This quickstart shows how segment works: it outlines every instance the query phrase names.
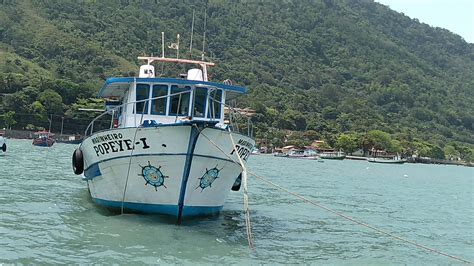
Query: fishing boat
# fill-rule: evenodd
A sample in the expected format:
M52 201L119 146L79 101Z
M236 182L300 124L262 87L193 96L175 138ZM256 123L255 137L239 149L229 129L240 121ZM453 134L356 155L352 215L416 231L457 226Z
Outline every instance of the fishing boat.
M56 140L57 143L72 144L80 144L82 141L82 136L80 135L75 135L71 136L61 137Z
M34 133L35 137L32 144L36 146L49 147L50 147L55 143L55 139L53 138L54 134L49 131L43 130L44 131L39 131Z
M323 159L340 160L346 159L345 158L346 156L344 152L340 151L336 152L325 152L320 154L320 158Z
M132 212L155 213L177 217L179 222L186 217L216 214L220 212L228 195L231 190L239 190L242 177L243 167L239 162L245 164L256 144L252 137L237 131L237 126L233 126L231 117L225 117L224 108L232 109L226 102L246 93L246 88L232 85L228 80L222 83L208 81L208 68L216 64L207 61L164 57L164 52L161 57L137 57L148 62L141 66L138 77L116 77L107 79L99 93L99 97L104 98L106 103L111 99L115 102L119 101L120 105L106 106L106 111L93 120L87 128L81 146L73 152L73 169L76 174L80 174L87 183L92 200L96 203L110 209ZM177 64L188 67L187 73L175 78L155 77L154 61L164 64ZM105 129L98 129L98 122L110 115L110 122Z
M4 135L4 132L2 131L0 131L0 150L2 153L7 151L6 137L5 139Z
M299 159L317 160L320 159L320 158L315 151L311 150L296 149L288 152L288 158Z
M376 157L372 158L368 158L367 161L373 163L378 163L395 164L402 164L406 162L407 162L407 160L402 158L398 155L397 155L392 158L378 158Z

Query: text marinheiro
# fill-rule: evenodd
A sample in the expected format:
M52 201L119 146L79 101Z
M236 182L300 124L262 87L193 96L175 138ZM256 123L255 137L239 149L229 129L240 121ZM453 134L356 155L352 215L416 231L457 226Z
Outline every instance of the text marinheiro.
M113 153L131 150L135 148L135 145L141 145L141 149L147 149L151 147L146 143L147 138L141 138L134 143L131 139L122 139L123 135L120 133L116 134L108 134L96 137L92 139L92 143L97 145L93 146L97 156Z
M94 138L91 140L93 144L96 144L102 142L114 140L122 139L123 137L122 133L116 133L118 134L113 133L115 134L109 134L98 136Z

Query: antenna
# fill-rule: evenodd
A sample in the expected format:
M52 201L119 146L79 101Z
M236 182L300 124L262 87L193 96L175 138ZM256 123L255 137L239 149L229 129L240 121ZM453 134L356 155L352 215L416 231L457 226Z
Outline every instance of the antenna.
M177 46L176 44L177 55L176 57L178 60L179 56L179 42L180 36L181 35L177 34Z
M162 38L162 58L166 57L164 55L164 32L161 32Z
M207 5L205 9L204 26L203 40L202 55L202 59L204 62L204 56L205 52L204 54L205 45L206 33L207 27L206 22L207 24Z
M193 38L194 24L195 14L195 10L193 10L192 24L191 27L191 36L190 41L189 56L191 60L192 58L192 54Z

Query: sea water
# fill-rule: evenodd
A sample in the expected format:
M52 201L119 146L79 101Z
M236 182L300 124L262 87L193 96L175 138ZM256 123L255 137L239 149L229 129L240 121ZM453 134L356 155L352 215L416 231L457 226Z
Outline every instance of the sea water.
M8 152L0 155L0 264L18 263L25 264L87 264L92 263L117 264L298 264L451 264L457 261L415 247L343 219L319 208L308 204L249 175L249 192L254 249L248 249L242 191L231 193L220 216L188 220L178 226L173 219L157 215L115 214L93 204L88 193L86 183L71 172L71 154L77 145L57 144L50 148L32 146L28 140L9 140ZM412 164L396 165L373 164L363 161L323 161L291 159L261 155L249 157L248 169L277 184L337 211L364 222L416 242L474 262L474 168L455 166Z

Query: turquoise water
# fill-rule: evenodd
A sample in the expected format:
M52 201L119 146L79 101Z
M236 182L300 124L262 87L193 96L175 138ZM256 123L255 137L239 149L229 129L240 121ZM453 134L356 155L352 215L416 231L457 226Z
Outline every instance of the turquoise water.
M232 192L220 216L188 221L177 227L174 221L161 216L128 214L115 215L94 205L90 200L85 183L72 173L69 159L76 145L56 144L51 148L34 147L27 140L9 140L9 152L0 156L0 263L46 264L57 263L89 263L148 264L152 263L253 264L298 263L315 264L451 264L457 262L441 256L424 251L351 223L272 188L255 178L249 180L250 203L255 249L251 252L247 245L244 217L242 211L242 192ZM350 216L417 242L453 255L474 261L474 168L452 166L407 164L401 165L372 164L360 161L328 161L322 162L253 155L249 160L249 169L284 187Z

